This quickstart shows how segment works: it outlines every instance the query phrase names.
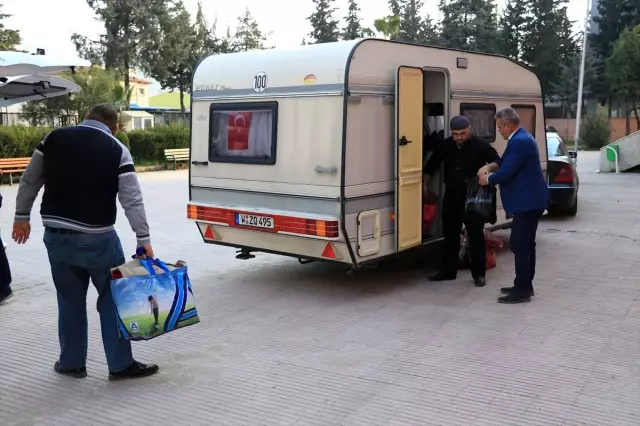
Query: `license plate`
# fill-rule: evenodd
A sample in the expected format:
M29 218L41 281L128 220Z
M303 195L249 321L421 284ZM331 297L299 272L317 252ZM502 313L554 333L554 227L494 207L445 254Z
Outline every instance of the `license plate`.
M274 221L272 217L261 216L257 215L238 213L236 213L235 221L237 225L254 227L272 229L274 228Z

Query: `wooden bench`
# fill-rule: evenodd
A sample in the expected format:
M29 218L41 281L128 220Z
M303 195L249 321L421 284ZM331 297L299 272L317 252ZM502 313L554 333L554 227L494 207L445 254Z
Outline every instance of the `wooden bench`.
M189 161L190 157L190 152L189 148L183 148L179 149L164 149L165 162L173 161L174 165L174 171L177 167L177 162L182 161Z
M13 183L12 174L17 173L23 173L25 170L31 159L30 157L25 157L21 158L4 158L0 159L0 176L8 174L10 178L10 185L14 184Z

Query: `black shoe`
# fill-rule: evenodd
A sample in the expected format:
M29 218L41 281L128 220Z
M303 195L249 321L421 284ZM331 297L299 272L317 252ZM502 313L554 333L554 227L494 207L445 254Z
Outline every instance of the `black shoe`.
M6 291L0 292L0 303L4 302L5 301L11 297L13 293L11 289L9 289Z
M508 294L512 293L514 287L504 287L500 289L500 292L503 294ZM533 289L530 294L530 297L534 297L535 295L535 293Z
M109 372L109 380L113 381L136 378L140 378L150 376L158 372L159 368L157 365L153 364L146 365L136 361L132 365L126 369L118 372Z
M454 280L456 279L456 275L454 275L446 274L442 272L439 272L429 277L430 282L431 281L447 281Z
M486 285L486 281L485 277L478 277L474 278L474 283L476 287L483 287Z
M62 375L74 378L83 378L87 377L86 367L82 367L73 369L65 368L61 368L60 362L56 361L54 365L54 371Z
M530 302L531 301L531 297L527 295L520 295L512 293L509 293L509 294L502 296L497 299L498 303L510 304L514 304L526 302Z

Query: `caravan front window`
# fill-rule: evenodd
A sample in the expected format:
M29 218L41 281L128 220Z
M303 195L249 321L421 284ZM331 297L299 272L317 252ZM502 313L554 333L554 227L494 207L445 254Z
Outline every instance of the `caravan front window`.
M230 104L212 104L210 110L210 127L209 162L228 162L273 165L276 160L277 121L277 102L254 102L256 103Z

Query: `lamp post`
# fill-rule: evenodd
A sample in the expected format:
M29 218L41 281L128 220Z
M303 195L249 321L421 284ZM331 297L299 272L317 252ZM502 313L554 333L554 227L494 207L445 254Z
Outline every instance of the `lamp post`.
M586 0L587 8L584 26L580 68L579 73L579 81L577 105L576 118L576 124L574 138L575 138L574 145L574 149L576 153L578 152L581 120L582 108L584 79L586 58L588 37L588 31L591 12L590 4L591 0Z

